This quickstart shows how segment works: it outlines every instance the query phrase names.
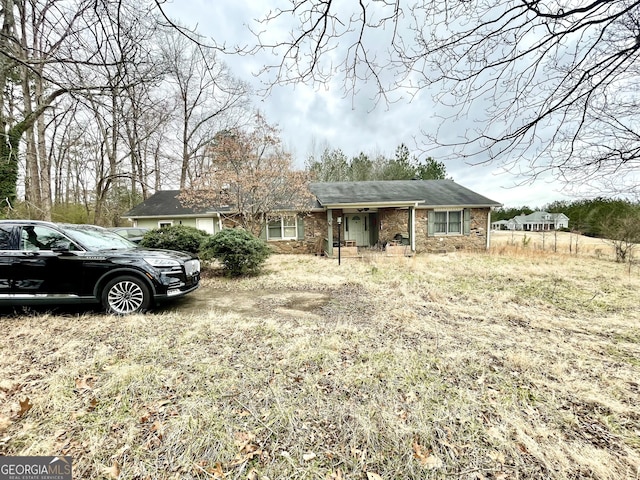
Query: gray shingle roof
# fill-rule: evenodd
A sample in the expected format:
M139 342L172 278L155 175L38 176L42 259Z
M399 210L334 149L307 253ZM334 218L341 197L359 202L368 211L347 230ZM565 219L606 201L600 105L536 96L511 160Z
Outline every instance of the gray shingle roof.
M483 196L456 183L451 180L399 180L393 181L332 182L311 184L311 189L323 206L332 205L361 203L372 202L370 203L417 202L424 206L455 206L496 207L502 204Z
M169 216L174 216L193 215L206 212L227 211L228 208L221 209L213 207L211 208L202 208L196 209L182 205L178 197L180 190L168 190L164 191L158 191L146 200L134 207L122 216L129 217Z
M569 219L562 213L549 213L545 211L537 211L530 214L526 215L525 214L514 217L514 221L521 223L540 223L558 219L563 218L563 217Z
M450 180L401 180L393 181L333 182L311 184L310 189L317 198L316 208L346 204L361 204L366 203L379 204L417 203L421 206L430 207L497 207L501 204L464 187ZM143 217L182 216L201 214L207 212L228 212L230 207L218 208L214 207L198 209L183 206L178 198L180 190L167 190L157 192L146 200L125 213L125 217L139 218Z

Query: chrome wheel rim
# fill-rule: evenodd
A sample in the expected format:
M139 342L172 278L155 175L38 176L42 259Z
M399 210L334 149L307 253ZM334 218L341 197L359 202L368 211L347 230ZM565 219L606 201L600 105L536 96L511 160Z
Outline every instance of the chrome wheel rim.
M144 293L142 289L137 283L129 281L121 281L112 286L108 293L108 303L112 312L119 314L126 314L133 313L139 310L143 304L144 300Z

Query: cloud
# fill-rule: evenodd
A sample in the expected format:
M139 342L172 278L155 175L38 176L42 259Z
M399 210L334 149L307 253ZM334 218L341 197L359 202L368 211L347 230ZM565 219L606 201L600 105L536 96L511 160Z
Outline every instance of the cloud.
M360 82L356 96L345 96L344 85L334 79L323 85L290 85L273 87L268 97L257 99L256 105L265 115L268 121L279 125L284 143L294 154L297 165L302 166L309 155L322 153L312 150L325 147L340 149L350 157L360 153L394 155L397 146L404 143L416 154L429 145L422 144L424 133L438 133L446 140L459 141L466 128L473 125L472 118L483 118L482 105L475 105L476 111L468 112L468 116L443 122L442 117L451 117L454 112L435 103L429 91L423 91L411 100L407 92L397 92L391 104L376 103L376 85L371 82ZM221 43L244 45L254 42L246 26L274 8L272 3L263 1L239 2L232 0L182 0L164 5L165 12L182 23L197 28L200 33ZM497 164L471 166L463 160L445 160L448 173L459 183L507 206L523 206L540 207L555 200L568 198L561 192L561 185L547 177L528 185L518 186L523 177L504 172ZM275 61L270 52L264 51L252 56L229 56L224 59L236 76L259 89L262 85L254 75L267 63ZM440 161L452 151L435 150L428 154ZM386 32L371 40L383 49ZM287 31L283 29L268 32L274 38L287 35ZM527 163L525 158L516 161Z

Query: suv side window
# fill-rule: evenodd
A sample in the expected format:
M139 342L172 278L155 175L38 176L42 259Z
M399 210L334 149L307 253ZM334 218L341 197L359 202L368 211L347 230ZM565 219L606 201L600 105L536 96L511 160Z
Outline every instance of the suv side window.
M20 245L21 250L35 251L42 250L51 250L54 248L69 248L74 245L65 236L58 232L49 228L40 226L25 226L22 230Z
M15 248L11 239L13 231L13 226L2 225L0 228L0 250L14 250Z

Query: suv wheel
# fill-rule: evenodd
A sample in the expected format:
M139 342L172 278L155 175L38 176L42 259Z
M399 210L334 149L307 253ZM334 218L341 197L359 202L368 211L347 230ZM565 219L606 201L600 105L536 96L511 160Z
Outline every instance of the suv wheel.
M106 285L102 293L102 302L107 311L119 315L126 315L147 310L151 304L151 295L148 286L141 280L132 276L120 276L109 281Z

